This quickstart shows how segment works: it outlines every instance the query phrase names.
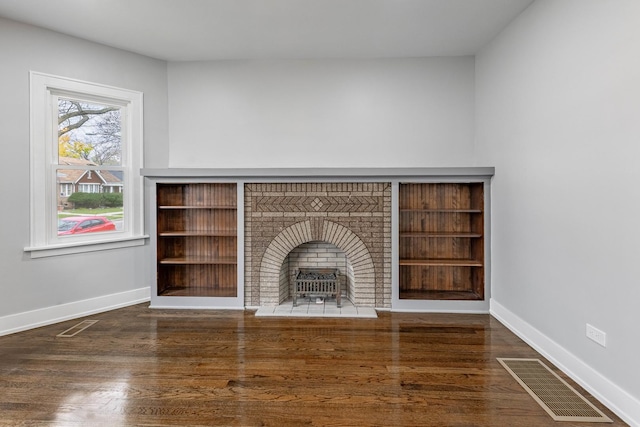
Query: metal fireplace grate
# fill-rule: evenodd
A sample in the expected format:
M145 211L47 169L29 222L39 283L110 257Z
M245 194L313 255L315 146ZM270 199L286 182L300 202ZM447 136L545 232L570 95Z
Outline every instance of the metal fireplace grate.
M498 358L497 360L555 421L594 422L613 422L605 415L538 359L506 358Z
M338 277L339 272L338 269L331 269L327 268L313 269L302 268L297 271L293 297L293 307L297 306L297 301L299 297L313 295L327 297L336 296L337 307L341 308L341 289Z

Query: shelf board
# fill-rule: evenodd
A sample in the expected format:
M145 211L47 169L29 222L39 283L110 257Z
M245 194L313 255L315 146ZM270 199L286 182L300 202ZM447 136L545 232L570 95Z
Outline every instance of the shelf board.
M401 208L400 211L402 213L408 212L437 213L481 213L484 211L481 209L421 209L405 208Z
M175 286L166 288L162 291L158 292L158 296L165 296L178 297L182 296L195 297L237 297L237 291L235 287L230 287L220 288L212 285L210 288L201 286L197 287L185 287Z
M206 206L192 205L160 205L157 209L164 210L186 210L199 209L203 210L207 209L214 210L237 210L237 206L219 205L210 205Z
M471 291L460 291L438 290L434 290L412 291L413 290L404 291L400 290L399 297L402 300L483 300L482 296L475 292Z
M211 258L213 257L178 257L174 258L164 258L159 260L159 264L180 265L198 265L209 264L228 265L232 265L237 264L237 258L235 257Z
M483 267L483 263L481 261L470 259L399 259L399 266L441 266L464 267Z
M482 237L482 233L463 232L401 232L400 235L401 238L405 237L410 238L416 237L417 238L480 238Z
M159 232L157 236L164 237L237 237L237 230L231 230L229 231L171 231Z

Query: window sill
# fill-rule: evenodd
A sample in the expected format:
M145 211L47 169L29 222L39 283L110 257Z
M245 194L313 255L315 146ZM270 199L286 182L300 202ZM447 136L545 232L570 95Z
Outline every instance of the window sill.
M144 245L149 237L148 235L140 235L140 236L89 242L79 242L77 243L30 247L23 248L25 252L29 252L32 259L39 258L73 254L114 249L131 247Z

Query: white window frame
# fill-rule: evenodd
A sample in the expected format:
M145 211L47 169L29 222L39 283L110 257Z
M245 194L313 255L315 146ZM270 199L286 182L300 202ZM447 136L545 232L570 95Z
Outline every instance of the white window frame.
M141 92L31 71L30 76L30 177L30 213L31 217L30 246L24 249L34 258L142 245L148 237L144 232L144 216L143 183L140 173L143 156L143 96ZM56 168L58 168L57 133L57 100L59 96L120 106L122 110L123 129L122 165L120 169L124 171L124 205L125 213L122 231L59 237L57 233L57 195Z

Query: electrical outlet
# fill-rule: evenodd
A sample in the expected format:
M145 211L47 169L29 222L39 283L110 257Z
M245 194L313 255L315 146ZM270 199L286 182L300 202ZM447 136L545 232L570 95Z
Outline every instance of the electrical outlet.
M596 328L589 324L586 324L586 336L600 345L604 347L606 347L606 333Z

